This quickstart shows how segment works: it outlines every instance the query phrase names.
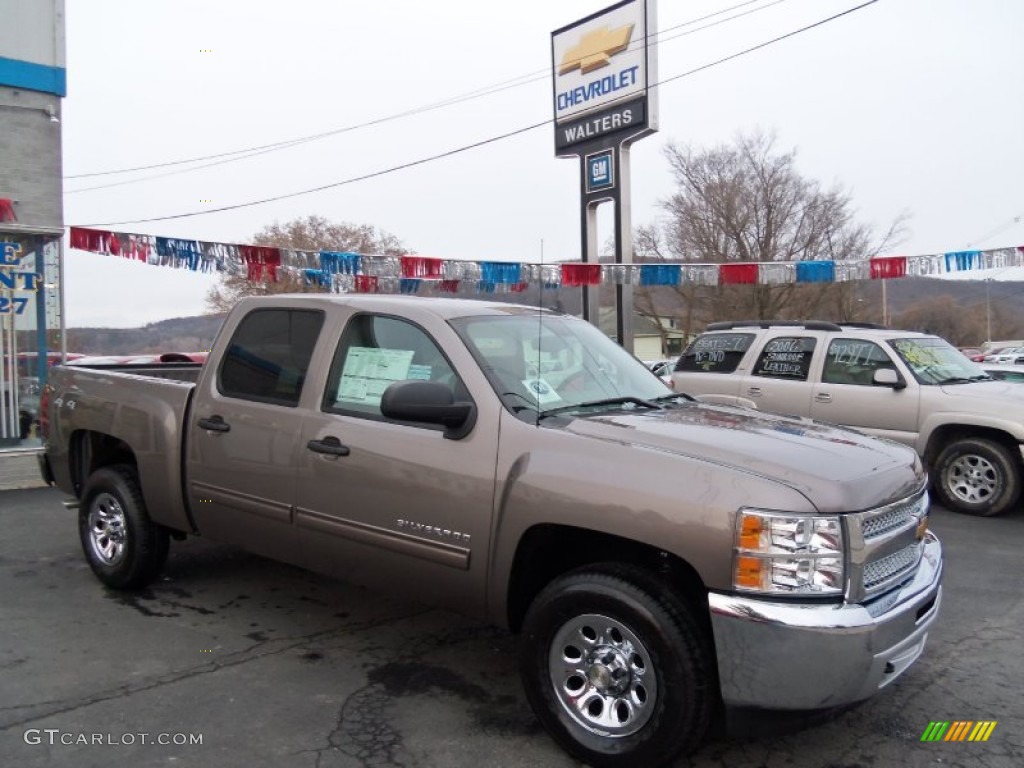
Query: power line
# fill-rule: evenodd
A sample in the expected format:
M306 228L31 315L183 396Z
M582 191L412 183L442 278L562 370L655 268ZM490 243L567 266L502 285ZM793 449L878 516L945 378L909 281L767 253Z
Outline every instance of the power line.
M781 41L801 33L828 23L878 2L878 0L868 0L866 2L819 21L740 52L723 58L688 72L661 80L658 85L664 84L726 62Z
M90 227L153 222L184 218L233 210L305 195L381 176L454 155L521 134L550 123L549 119L467 145L389 168L304 190L278 195L273 197L206 210L189 212L159 217L85 225Z
M966 247L970 248L975 244L980 244L1005 231L1020 223L1024 217L1024 211L1010 219L982 237L974 239L967 243Z
M545 68L436 102L367 121L303 137L216 154L128 168L64 176L65 180L121 174L194 163L209 160L219 161L164 174L67 191L67 195L136 183L197 170L230 162L234 162L341 134L428 112L502 92L507 90L547 79L551 72L550 68ZM734 6L661 30L653 35L655 45L695 33L767 9L786 0L777 0L681 34L665 37L666 33L692 25L760 1L756 0L747 0Z
M154 222L205 215L259 205L318 192L385 175L451 156L518 135L552 123L551 118L514 130L430 156L366 174L307 189L253 201L216 208L157 217L82 225L95 227ZM859 5L749 48L680 74L662 80L651 87L656 87L694 74L753 52L840 18L878 2L878 0L868 0Z

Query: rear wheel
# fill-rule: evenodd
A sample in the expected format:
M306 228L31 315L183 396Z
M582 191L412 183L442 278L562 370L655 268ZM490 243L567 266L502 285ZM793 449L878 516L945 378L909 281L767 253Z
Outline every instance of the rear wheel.
M538 718L566 751L595 768L664 765L680 754L694 750L704 738L717 697L713 683L713 657L706 634L691 609L664 584L640 569L616 567L575 572L556 579L537 596L526 615L521 639L520 668L526 694Z
M99 469L89 477L84 489L79 510L79 533L85 557L96 576L107 586L118 589L132 589L144 587L157 576L166 561L169 545L168 531L150 520L134 468L126 465L118 465Z
M1006 447L997 442L981 438L969 438L955 441L943 449L935 463L935 487L936 493L943 506L960 513L982 516L993 516L1001 514L1017 503L1021 492L1020 470L1021 464Z

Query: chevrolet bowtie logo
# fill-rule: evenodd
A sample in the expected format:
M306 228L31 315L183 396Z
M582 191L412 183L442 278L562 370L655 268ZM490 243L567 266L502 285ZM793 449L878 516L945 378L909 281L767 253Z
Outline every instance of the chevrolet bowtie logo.
M627 49L634 25L628 24L613 30L605 26L583 35L578 44L566 51L559 67L559 76L578 68L582 74L586 74L609 64L611 57Z

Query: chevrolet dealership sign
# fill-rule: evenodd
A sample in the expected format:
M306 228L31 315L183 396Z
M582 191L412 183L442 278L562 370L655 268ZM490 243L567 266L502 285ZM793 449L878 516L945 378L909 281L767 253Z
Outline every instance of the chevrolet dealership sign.
M649 43L654 27L654 0L626 0L556 31L552 35L556 154L576 154L564 151L573 146L613 135L638 136L656 129L656 110L650 88L656 76L654 49Z

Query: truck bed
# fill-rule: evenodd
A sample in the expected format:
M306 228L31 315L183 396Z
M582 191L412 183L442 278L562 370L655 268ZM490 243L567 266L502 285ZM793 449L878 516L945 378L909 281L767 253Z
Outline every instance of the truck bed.
M180 363L110 364L84 365L70 365L69 368L99 371L105 371L130 374L145 377L166 379L196 383L203 363L185 363Z

